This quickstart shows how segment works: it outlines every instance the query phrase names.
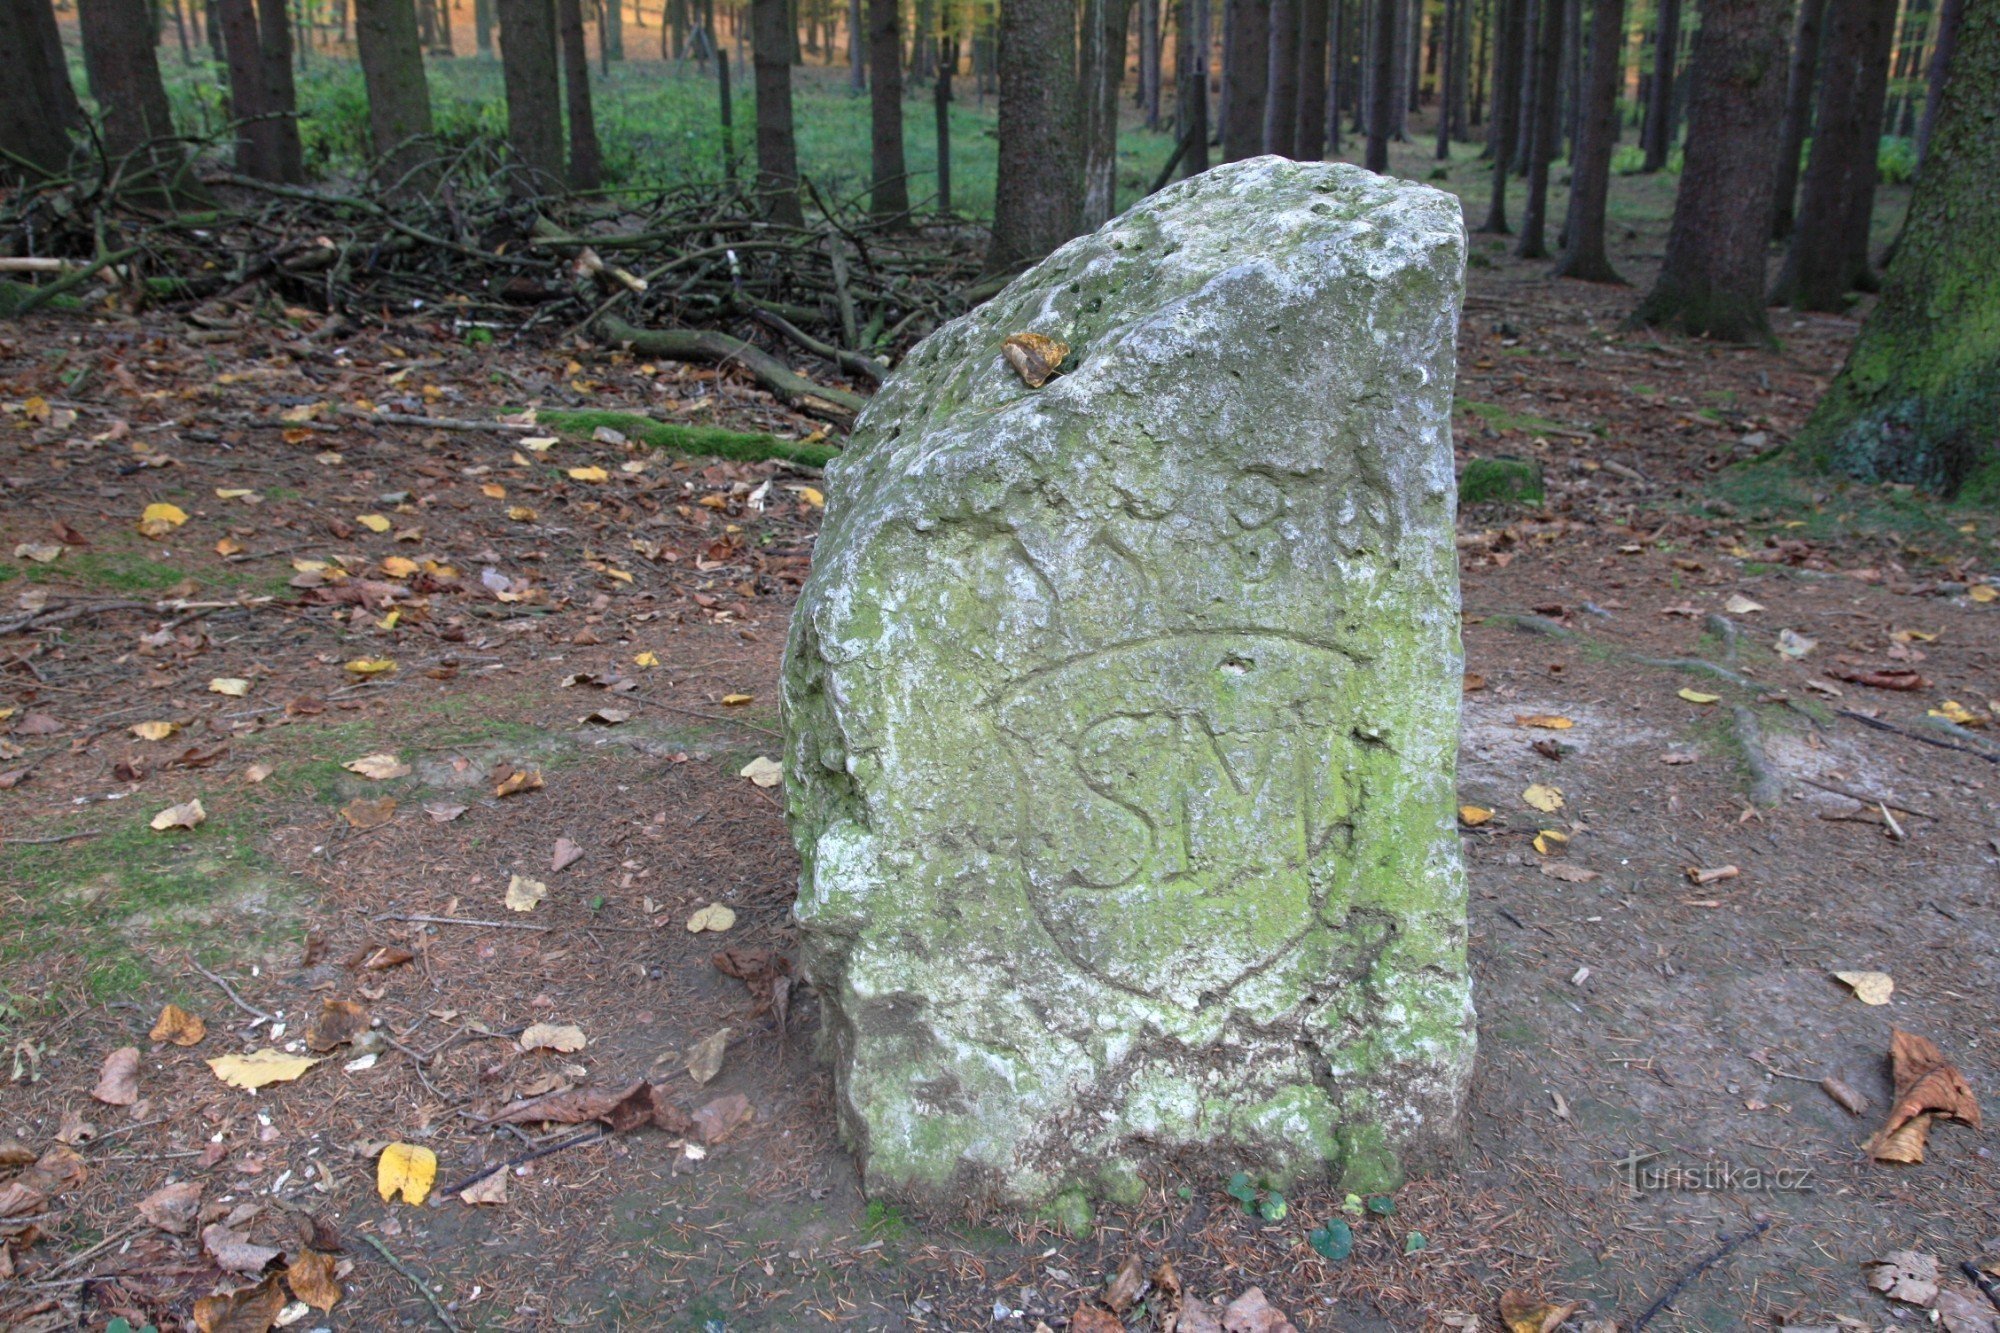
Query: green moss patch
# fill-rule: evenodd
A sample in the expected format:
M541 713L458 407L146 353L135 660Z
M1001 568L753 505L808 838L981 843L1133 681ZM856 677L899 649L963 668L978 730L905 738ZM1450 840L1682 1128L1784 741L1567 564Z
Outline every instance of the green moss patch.
M822 468L840 453L839 447L784 440L771 434L738 432L719 428L666 423L633 414L599 411L543 411L537 420L565 436L587 440L601 427L607 427L652 448L688 455L721 457L742 461L777 459Z
M1465 466L1459 480L1459 502L1463 506L1493 503L1540 505L1546 497L1542 469L1538 463L1512 458L1471 459Z

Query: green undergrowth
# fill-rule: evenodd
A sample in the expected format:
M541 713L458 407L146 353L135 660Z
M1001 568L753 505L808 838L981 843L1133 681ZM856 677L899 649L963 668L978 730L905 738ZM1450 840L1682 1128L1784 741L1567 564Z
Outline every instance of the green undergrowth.
M1461 398L1456 401L1455 410L1474 416L1495 431L1515 430L1530 434L1539 434L1572 432L1575 428L1552 419L1513 410L1502 405Z
M781 460L821 468L841 453L837 446L785 440L771 434L738 432L720 428L667 423L632 414L603 411L552 411L543 409L537 421L565 436L588 440L599 427L607 427L651 448L691 456L711 456L743 461Z
M1779 452L1727 468L1711 480L1697 503L1715 514L1718 501L1727 505L1753 536L1807 541L1822 545L1894 546L1899 559L1915 565L1942 565L1994 558L1994 533L2000 530L1991 496L1964 493L1949 502L1907 484L1858 481L1812 470L1802 462Z
M59 559L48 564L0 560L0 585L18 579L38 585L75 585L95 591L122 594L137 598L160 597L179 587L191 584L194 593L234 593L242 589L261 594L284 592L290 572L273 573L247 564L229 565L211 557L199 565L181 566L135 550L69 550Z
M1542 467L1534 462L1512 458L1479 458L1468 461L1462 470L1458 486L1459 502L1462 507L1486 503L1511 503L1539 506L1545 497Z

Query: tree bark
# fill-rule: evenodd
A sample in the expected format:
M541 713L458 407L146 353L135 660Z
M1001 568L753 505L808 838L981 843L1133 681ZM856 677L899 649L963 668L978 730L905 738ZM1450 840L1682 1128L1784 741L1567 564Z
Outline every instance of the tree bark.
M1293 148L1293 155L1301 161L1323 161L1326 149L1330 7L1329 0L1299 0L1298 83Z
M1438 65L1439 95L1439 110L1435 159L1448 162L1450 152L1451 119L1450 110L1455 71L1456 41L1455 23L1460 0L1445 0L1445 16L1441 31L1441 46Z
M492 38L494 22L493 0L474 0L474 16L476 51L481 54L490 54L492 50Z
M868 21L871 88L871 213L880 219L908 215L910 208L903 140L902 109L903 82L898 0L868 0Z
M950 106L953 100L952 82L959 59L959 41L954 38L940 38L938 71L933 90L936 147L938 211L948 216L953 210L950 116Z
M1506 215L1506 191L1513 164L1512 151L1516 135L1515 119L1520 105L1519 84L1521 73L1521 31L1525 7L1532 0L1496 0L1496 36L1494 41L1493 108L1488 127L1488 143L1493 167L1488 213L1479 231L1504 236L1510 231Z
M494 0L500 28L509 145L516 160L509 187L517 194L531 196L560 190L564 177L562 103L553 0Z
M1541 0L1531 81L1533 91L1527 190L1521 233L1515 250L1519 258L1547 258L1546 225L1550 168L1556 152L1559 133L1559 87L1563 38L1562 23L1564 0Z
M1162 47L1161 0L1138 0L1138 49L1139 63L1137 97L1148 130L1158 131L1160 119L1162 75L1161 71Z
M1618 283L1622 280L1609 261L1605 244L1605 222L1612 152L1616 141L1617 96L1622 70L1624 0L1595 0L1592 9L1589 59L1577 148L1572 166L1572 185L1565 227L1565 249L1554 270L1556 275L1595 282Z
M623 0L602 0L602 21L601 34L602 60L607 63L611 61L621 61L625 58Z
M222 25L226 53L231 116L237 122L234 155L235 169L241 174L262 180L288 182L283 173L283 153L278 141L277 101L267 83L267 68L255 0L218 0L218 16Z
M1795 232L1772 301L1800 309L1836 313L1845 309L1849 290L1869 279L1868 235L1876 182L1880 131L1897 0L1830 0L1812 152L1806 167Z
M66 118L57 89L55 70L51 66L34 11L48 9L47 0L0 0L0 49L18 53L11 76L0 84L0 148L7 155L0 158L0 183L59 175L67 164L71 148L65 128Z
M1127 46L1127 24L1130 0L1084 0L1079 75L1079 84L1083 98L1084 188L1080 225L1083 231L1092 231L1109 219L1115 210L1119 100Z
M53 97L53 105L61 128L80 129L86 124L86 118L71 79L59 25L50 0L0 0L8 5L17 7L22 32L20 50L31 50L29 43L38 41L43 51L43 71L30 77L47 77L51 82L45 93Z
M569 140L568 180L573 189L594 190L602 184L602 159L595 123L590 78L590 61L580 0L556 0Z
M994 273L1009 272L1039 259L1078 233L1082 180L1075 53L1076 12L1073 0L1008 0L999 11L999 97L997 170L993 233L987 268Z
M1402 0L1368 0L1371 6L1369 42L1370 46L1369 97L1365 166L1371 172L1386 173L1388 166L1388 144L1393 134L1397 117L1397 62L1396 55L1397 13L1403 6Z
M1769 341L1765 299L1765 260L1772 210L1777 142L1774 133L1785 94L1788 7L1784 0L1707 0L1694 45L1688 143L1661 272L1633 319L1727 341Z
M1184 176L1197 175L1208 168L1209 126L1208 109L1210 17L1207 0L1180 0L1176 42L1176 125L1187 147L1181 166Z
M170 107L156 60L154 31L144 0L77 0L87 75L102 116L102 141L112 159L129 159L123 173L127 183L148 171L161 188L180 174L187 157L178 145L167 142L174 134ZM199 187L184 182L176 191L184 198L200 197Z
M1919 167L1927 154L1950 65L1953 60L1966 0L1942 0L1938 13L1938 19L1932 54L1927 73L1927 90L1925 104L1918 128L1915 147Z
M857 95L867 90L867 52L863 0L847 0L848 32L849 83L851 92Z
M1785 109L1781 129L1775 195L1773 239L1782 240L1791 234L1795 219L1795 206L1804 144L1809 128L1825 12L1829 0L1800 0L1793 36Z
M420 142L434 132L426 77L412 0L355 0L355 32L366 89L373 151L380 160L381 177L401 190L420 195L428 189L431 174L421 168L430 151Z
M762 204L772 221L791 226L805 225L799 189L791 65L791 23L787 0L751 0L751 14L756 111L757 187Z
M1262 152L1265 102L1267 95L1270 0L1225 0L1227 29L1224 53L1223 89L1222 160L1233 162Z
M1298 0L1270 0L1267 41L1266 101L1263 134L1263 152L1286 157L1295 157L1299 77L1300 43L1299 39L1300 11Z
M1994 108L2000 105L2000 0L1967 0L1942 88L1927 161L1915 183L1908 219L1888 270L1882 299L1864 325L1845 363L1794 446L1819 465L1857 477L1913 482L1986 505L2000 492L2000 339L2000 211L2000 134L1994 133Z
M1668 161L1673 141L1675 72L1679 43L1680 0L1659 0L1654 47L1654 65L1645 115L1642 124L1643 172L1650 173L1660 171Z

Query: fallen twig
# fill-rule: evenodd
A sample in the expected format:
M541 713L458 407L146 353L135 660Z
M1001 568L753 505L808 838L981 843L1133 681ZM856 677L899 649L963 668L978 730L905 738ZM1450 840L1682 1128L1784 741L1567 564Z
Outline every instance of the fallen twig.
M443 1327L456 1333L459 1327L427 1282L390 1251L380 1238L371 1234L364 1234L362 1239L380 1254L387 1263L413 1285L428 1303L435 1317Z
M412 923L445 924L542 932L552 931L553 927L517 922L429 915L384 913L371 916L372 921L388 920Z
M1809 785L1866 805L1884 805L1907 814L1936 822L1939 817L1935 814L1911 807L1891 796L1869 794L1820 779L1802 775L1799 780Z
M1749 1230L1733 1237L1723 1236L1717 1249L1699 1261L1677 1278L1657 1300L1633 1322L1630 1333L1638 1333L1675 1299L1683 1289L1708 1269L1746 1242L1763 1234L1772 1224L1768 1218Z
M1851 719L1871 728L1894 734L1926 744L1978 757L1990 763L2000 764L2000 755L1964 745L1938 737L1927 736L1853 710L1843 709L1837 711L1839 716Z
M576 1137L542 1147L506 1160L492 1164L449 1186L439 1193L446 1196L457 1194L475 1185L501 1170L508 1170L570 1148L598 1141L608 1136L609 1131L601 1126L595 1126Z
M190 956L189 962L197 971L220 987L229 999L245 1012L264 1022L274 1022L274 1016L246 1002L230 983L217 974L204 967Z

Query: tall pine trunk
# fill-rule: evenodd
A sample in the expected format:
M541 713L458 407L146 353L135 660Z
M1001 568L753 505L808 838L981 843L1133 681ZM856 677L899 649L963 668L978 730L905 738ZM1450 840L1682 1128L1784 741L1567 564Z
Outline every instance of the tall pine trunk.
M517 194L531 196L560 190L564 177L564 161L561 82L558 61L554 0L495 0L500 27L504 87L507 105L508 143L516 161L510 187Z
M1367 137L1365 151L1365 165L1370 172L1385 173L1388 167L1388 144L1395 131L1397 116L1397 50L1398 11L1404 8L1402 0L1368 0L1370 7Z
M1789 236L1794 224L1801 159L1810 123L1827 0L1800 0L1794 30L1783 121L1781 126L1774 210L1773 239L1782 240Z
M1554 274L1594 282L1622 282L1606 254L1605 225L1611 158L1617 135L1617 93L1622 71L1624 0L1594 0L1590 27L1588 68L1582 91L1578 142L1572 165L1571 195L1564 229L1565 248Z
M1115 209L1119 102L1125 65L1130 0L1083 0L1082 46L1080 54L1079 84L1083 100L1084 188L1080 224L1083 231L1092 231L1109 219Z
M264 180L283 180L275 97L266 82L267 72L255 0L218 0L218 16L221 22L226 53L231 118L237 123L233 165L240 174Z
M474 17L476 52L482 54L490 54L492 50L492 38L494 22L493 0L474 0Z
M64 128L82 128L86 118L70 77L66 51L51 0L3 0L17 10L16 20L22 33L20 50L27 51L30 43L38 43L42 51L41 73L27 70L27 78L48 78L50 85L45 91L53 99L52 105L59 124Z
M434 131L425 71L412 0L355 0L355 31L367 95L371 140L383 180L418 195L426 190L430 175L422 166L431 153L421 141Z
M1041 258L1078 233L1082 180L1075 53L1076 12L1073 0L1009 0L1000 7L998 55L998 154L993 231L987 266L994 273L1009 272Z
M1680 0L1659 0L1653 49L1654 65L1642 128L1643 171L1649 173L1661 170L1669 159L1673 138L1676 65L1679 43Z
M1521 231L1515 252L1522 258L1543 258L1548 255L1546 229L1550 168L1556 152L1559 133L1559 87L1563 41L1562 22L1564 0L1541 0L1538 15L1534 60L1530 71L1532 92L1527 191Z
M1488 144L1492 162L1492 177L1488 213L1479 230L1503 236L1510 232L1506 214L1506 191L1513 164L1512 151L1516 136L1516 118L1520 104L1519 85L1521 74L1521 30L1525 8L1533 0L1496 0L1496 37L1494 41L1493 108L1488 127Z
M568 180L571 187L580 190L594 190L602 184L602 160L596 129L590 79L590 63L583 18L581 0L556 0L569 140Z
M1179 0L1176 43L1176 125L1186 146L1180 168L1186 177L1207 170L1210 132L1208 109L1210 13L1207 0Z
M1299 61L1299 25L1300 9L1298 0L1270 0L1268 15L1266 96L1262 151L1286 157L1295 156Z
M10 156L0 157L0 183L61 174L70 155L65 113L57 88L56 73L38 27L35 9L48 10L47 0L0 0L0 49L16 52L11 77L0 83L0 147Z
M939 38L939 62L933 93L937 172L937 207L941 214L949 215L953 209L953 191L950 124L950 107L953 100L952 83L958 65L960 50L958 38Z
M1293 150L1294 156L1303 161L1320 161L1325 157L1326 144L1330 10L1329 0L1299 0L1298 83Z
M1765 301L1766 255L1772 211L1777 143L1774 133L1785 95L1788 6L1784 0L1707 0L1693 48L1688 142L1662 267L1655 285L1634 315L1635 322L1679 328L1691 334L1729 341L1769 341Z
M607 64L611 61L621 61L625 58L623 0L601 0L602 7L601 36L602 60Z
M1869 279L1868 239L1876 181L1880 131L1897 0L1830 0L1813 142L1801 192L1798 219L1772 301L1804 310L1838 312L1845 309L1849 290Z
M2000 321L2000 190L2000 135L1994 132L1994 107L2000 107L2000 0L1967 0L1942 88L1927 159L1915 182L1908 218L1887 272L1882 299L1864 325L1845 363L1794 446L1820 465L1857 477L1914 482L1990 506L2000 491Z
M1439 109L1435 158L1440 161L1448 161L1450 153L1451 119L1450 109L1456 72L1455 65L1457 36L1455 30L1459 0L1445 0L1445 15L1440 34L1441 45L1438 64Z
M1262 151L1265 103L1267 94L1269 25L1269 0L1224 0L1226 29L1224 42L1222 160L1232 161L1254 156Z
M868 0L868 18L871 88L871 213L880 219L905 216L910 210L902 124L902 54L899 31L899 0Z
M1927 153L1950 64L1954 56L1966 0L1941 0L1932 54L1927 73L1927 93L1916 136L1916 156L1920 166Z
M1143 113L1145 127L1156 132L1159 128L1161 105L1161 83L1162 39L1161 0L1138 0L1138 53L1139 61L1137 103Z
M850 90L857 95L865 91L867 86L867 46L863 0L848 0L847 10L848 53Z
M756 114L757 186L762 205L773 222L802 227L804 220L799 190L791 67L791 22L787 0L751 0L751 13Z

